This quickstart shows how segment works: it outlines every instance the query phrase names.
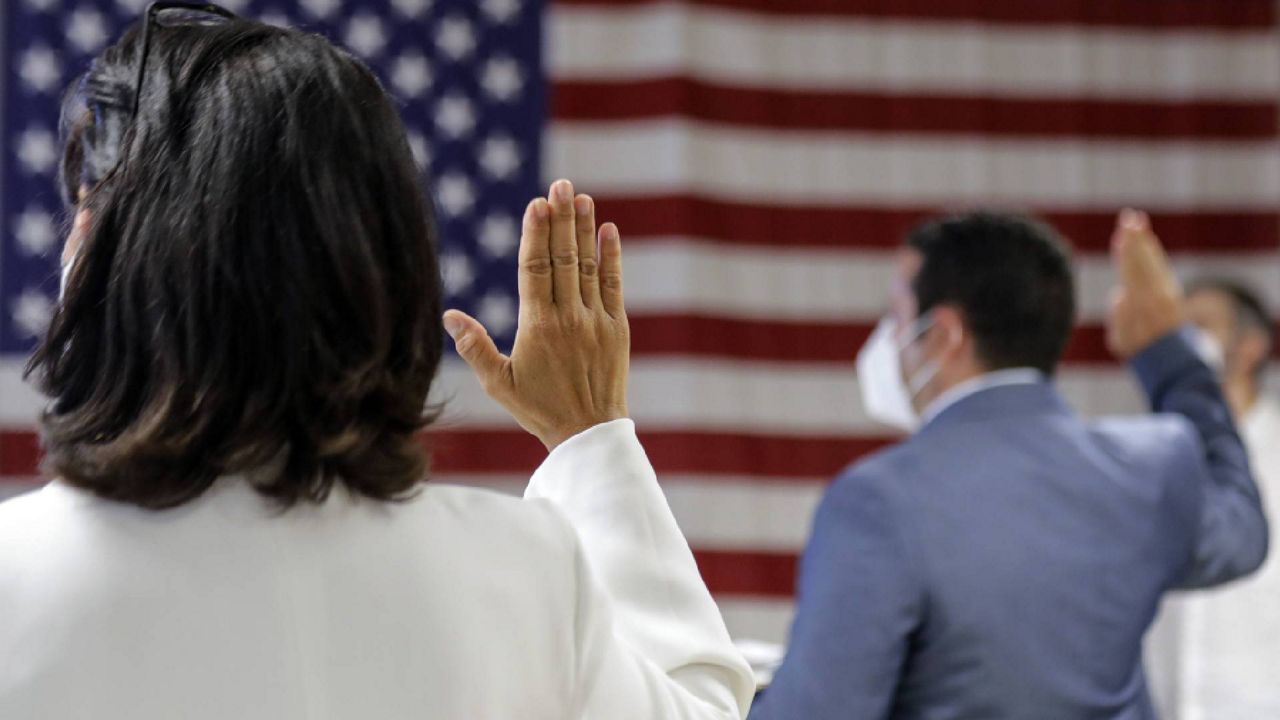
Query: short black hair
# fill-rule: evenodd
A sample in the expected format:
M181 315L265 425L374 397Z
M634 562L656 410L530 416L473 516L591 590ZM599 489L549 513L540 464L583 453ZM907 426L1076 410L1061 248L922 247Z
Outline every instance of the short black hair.
M137 117L132 116L140 46L137 24L98 57L85 77L73 83L64 105L63 183L70 203L89 210L89 222L62 301L27 370L52 402L41 419L47 471L98 495L148 508L177 506L201 495L219 476L271 469L255 487L282 505L324 500L336 484L379 501L407 498L426 477L427 455L419 431L433 419L426 400L443 352L440 281L433 216L397 110L367 66L317 35L237 18L216 24L155 26Z
M921 315L940 305L952 305L961 312L981 363L989 370L1028 366L1052 375L1072 334L1075 311L1074 281L1068 247L1055 230L1046 224L1020 214L978 211L931 220L913 229L906 244L923 255L923 262L912 284Z
M1214 277L1198 279L1188 285L1187 296L1203 291L1217 292L1227 297L1235 313L1237 326L1258 330L1265 335L1269 350L1274 347L1276 336L1275 322L1258 293L1241 283L1227 278ZM1265 368L1265 362L1260 364L1259 371Z

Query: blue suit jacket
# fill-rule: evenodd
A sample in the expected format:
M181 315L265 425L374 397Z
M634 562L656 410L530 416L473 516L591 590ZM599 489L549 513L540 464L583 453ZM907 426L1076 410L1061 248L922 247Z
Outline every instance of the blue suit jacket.
M1158 415L1088 422L1070 411L1050 383L992 388L958 401L909 440L855 465L835 482L821 503L802 565L797 612L786 660L750 717L801 720L896 718L1053 720L1154 718L1142 669L1141 642L1163 592L1175 587L1216 585L1255 570L1266 554L1266 522L1242 445L1213 375L1178 333L1142 352L1132 364Z

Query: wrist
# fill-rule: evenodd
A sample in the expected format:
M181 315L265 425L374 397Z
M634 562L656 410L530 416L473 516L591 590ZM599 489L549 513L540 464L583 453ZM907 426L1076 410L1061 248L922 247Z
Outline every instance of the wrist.
M623 407L620 412L614 412L606 413L593 420L571 423L555 427L537 435L548 451L552 451L568 440L599 426L619 420L624 420L630 418Z
M1146 346L1128 361L1147 395L1154 405L1158 406L1165 390L1172 384L1194 373L1204 373L1206 377L1212 379L1212 372L1197 355L1183 328L1179 327L1167 333Z
M1165 323L1145 334L1141 341L1136 343L1129 354L1129 358L1135 357L1158 345L1172 335L1179 334L1185 324L1180 320Z

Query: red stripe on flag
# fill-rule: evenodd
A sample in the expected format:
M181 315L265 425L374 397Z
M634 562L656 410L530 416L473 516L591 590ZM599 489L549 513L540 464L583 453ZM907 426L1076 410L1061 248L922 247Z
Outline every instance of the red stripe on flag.
M852 364L857 352L874 328L874 324L866 322L794 322L730 318L693 314L637 314L629 316L633 355L639 357L659 356L728 358L738 360ZM1114 364L1118 360L1106 349L1105 328L1099 325L1086 325L1077 328L1064 355L1064 362L1072 364Z
M703 578L711 592L718 596L731 595L788 598L793 595L797 574L798 556L793 553L713 550L694 548L693 553Z
M29 430L12 430L0 429L0 477L35 476L38 472L38 466L41 455L37 433Z
M1119 138L1231 140L1275 138L1278 108L1272 103L1226 102L1130 102L1082 99L1022 99L928 96L875 93L795 91L718 85L695 79L683 77L628 81L559 81L552 92L552 116L563 121L626 121L674 116L727 124L785 130L938 133L996 136L1115 137Z
M1045 25L1123 26L1144 29L1265 29L1277 24L1274 4L1269 0L897 0L786 0L686 0L680 4L777 16L824 16L925 21L969 21ZM554 0L556 5L574 7L624 8L666 4L669 0Z
M860 436L793 436L667 429L659 431L640 431L640 438L650 459L659 473L748 476L785 480L792 477L832 477L857 458L893 443L893 438ZM466 429L441 427L428 433L428 441L434 453L433 472L448 474L495 474L528 475L546 458L546 450L535 438L518 429ZM31 430L0 430L0 458L4 459L0 475L15 476L33 476L37 474L39 455L35 434Z
M865 323L811 322L792 322L738 319L691 314L633 314L629 316L633 356L680 356L721 357L739 360L788 361L847 363L852 371L853 358L874 327Z
M689 195L644 196L603 195L596 197L599 218L618 223L627 242L652 238L686 237L749 246L857 249L897 249L907 233L916 223L946 210L942 208L901 208L826 206L790 206L740 202ZM1273 212L1224 211L1153 212L1153 225L1169 251L1214 254L1249 252L1273 252L1280 248L1280 226ZM1107 253L1116 216L1111 212L1044 211L1039 214L1068 238L1079 252Z

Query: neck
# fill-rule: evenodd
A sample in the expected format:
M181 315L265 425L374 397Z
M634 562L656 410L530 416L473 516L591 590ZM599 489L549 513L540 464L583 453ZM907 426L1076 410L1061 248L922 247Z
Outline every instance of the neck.
M1257 401L1259 393L1257 385L1251 377L1244 376L1230 379L1224 383L1224 394L1234 416L1237 421L1241 420L1252 408Z
M943 368L933 380L913 399L918 411L922 412L950 390L964 383L984 375L987 371L973 364L968 364L959 367Z

